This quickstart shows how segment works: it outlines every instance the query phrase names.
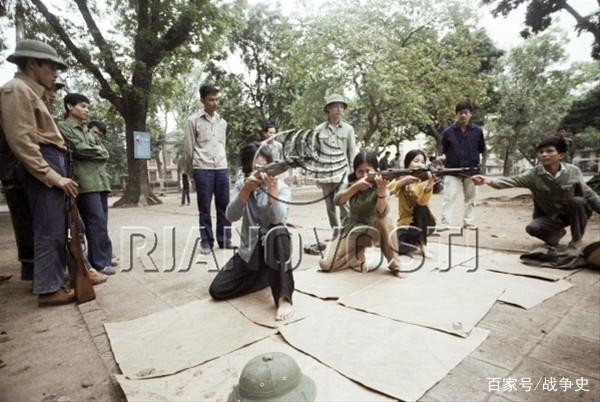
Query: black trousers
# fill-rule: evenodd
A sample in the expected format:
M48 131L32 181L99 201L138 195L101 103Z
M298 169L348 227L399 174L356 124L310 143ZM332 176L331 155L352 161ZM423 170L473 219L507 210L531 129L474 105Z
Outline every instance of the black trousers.
M21 279L30 281L33 280L34 262L34 239L32 218L29 206L29 201L26 190L22 183L16 180L2 180L2 185L9 210L17 244L18 258L21 263Z
M52 293L60 289L65 280L66 256L66 244L67 222L66 200L64 192L56 187L48 187L28 173L26 181L26 185L33 225L34 241L34 265L33 294L39 294ZM40 150L44 159L60 175L66 176L65 153L54 147L46 145L40 145Z
M560 240L565 234L564 227L570 226L572 241L579 241L583 237L587 223L592 213L592 209L584 197L572 197L568 202L566 213L556 218L552 218L547 216L540 216L536 217L527 225L526 230L528 234L539 239L552 246L557 246Z
M270 286L275 304L278 305L278 301L282 297L292 302L292 294L294 290L294 280L290 262L291 254L291 240L290 235L286 228L282 226L275 230L271 231L264 246L261 238L254 249L250 260L246 263L237 252L219 272L209 287L209 293L214 300L226 300L246 295Z
M415 251L418 244L427 245L427 236L434 232L435 221L428 207L426 206L415 205L413 212L413 221L410 227L405 229L400 229L396 231L398 242L399 254L409 254Z

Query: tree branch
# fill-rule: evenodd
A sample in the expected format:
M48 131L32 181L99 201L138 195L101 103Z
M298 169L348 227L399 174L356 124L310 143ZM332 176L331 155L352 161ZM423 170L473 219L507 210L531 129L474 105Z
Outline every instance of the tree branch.
M156 47L157 51L154 60L149 60L149 64L152 68L161 61L165 54L172 51L184 43L189 37L193 27L193 20L190 13L186 13L184 12L159 40L159 45Z
M94 41L99 50L104 61L105 68L108 73L122 90L127 85L127 81L123 75L121 70L115 61L110 47L107 43L99 29L87 5L87 0L75 0L76 3Z
M41 0L32 0L32 2L43 15L59 37L67 47L75 58L88 72L94 76L101 86L100 96L108 100L119 110L121 110L121 97L115 92L112 89L97 65L93 63L89 55L84 52L75 45L70 38L70 37L60 23L57 17L48 10Z
M570 5L565 1L564 4L564 9L572 15L576 19L578 27L581 29L585 29L594 35L596 42L600 42L600 28L586 18L582 16Z

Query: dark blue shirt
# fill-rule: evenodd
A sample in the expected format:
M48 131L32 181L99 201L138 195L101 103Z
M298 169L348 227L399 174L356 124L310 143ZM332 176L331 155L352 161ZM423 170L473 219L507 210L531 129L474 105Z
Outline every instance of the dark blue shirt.
M486 149L484 137L482 129L478 126L474 124L468 124L464 134L456 122L450 126L446 128L442 134L442 144L443 152L446 157L445 165L447 168L470 167L480 167L480 154L484 153ZM475 171L471 174L477 174Z

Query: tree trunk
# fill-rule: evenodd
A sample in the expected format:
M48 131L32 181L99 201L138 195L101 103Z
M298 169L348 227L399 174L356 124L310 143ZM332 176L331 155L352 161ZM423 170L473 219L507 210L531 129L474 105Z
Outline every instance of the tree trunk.
M131 207L161 204L161 201L152 193L148 177L147 160L134 160L134 140L133 131L146 131L147 102L145 98L129 96L124 96L123 103L125 110L120 111L125 121L126 131L126 147L128 163L128 181L122 198L114 203L114 207Z
M514 142L509 141L506 148L504 157L503 170L503 176L511 176L512 174L512 169L513 165L512 161L512 157L514 153Z

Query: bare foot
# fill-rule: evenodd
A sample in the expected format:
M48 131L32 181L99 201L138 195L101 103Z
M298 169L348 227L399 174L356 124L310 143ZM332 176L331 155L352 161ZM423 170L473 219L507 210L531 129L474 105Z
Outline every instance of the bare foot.
M286 299L284 298L280 298L279 301L279 306L276 313L276 320L279 321L284 321L292 317L293 315L293 307L290 302Z

